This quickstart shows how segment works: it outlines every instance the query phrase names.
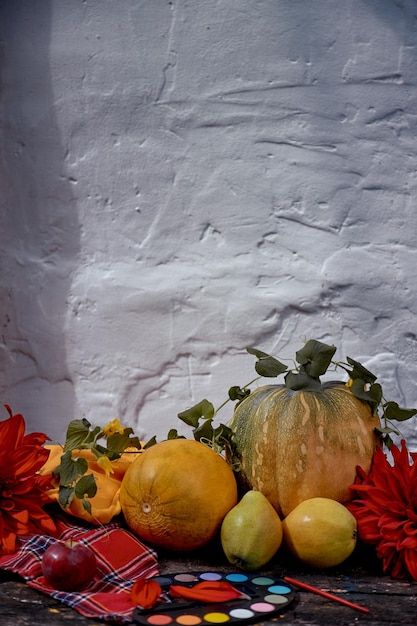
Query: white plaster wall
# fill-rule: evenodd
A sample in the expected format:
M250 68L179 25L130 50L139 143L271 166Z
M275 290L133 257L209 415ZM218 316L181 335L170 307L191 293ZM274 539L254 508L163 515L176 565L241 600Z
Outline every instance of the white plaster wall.
M378 375L389 398L405 406L417 406L416 192L417 188L417 3L411 0L23 0L0 2L1 75L0 230L0 400L23 412L31 429L41 429L62 440L68 420L79 416L101 424L118 416L143 436L165 436L169 428L180 426L176 414L204 397L220 405L232 384L246 384L253 376L254 359L243 350L249 344L289 359L309 336L338 345L338 358L358 358ZM417 422L402 427L411 445L417 447Z

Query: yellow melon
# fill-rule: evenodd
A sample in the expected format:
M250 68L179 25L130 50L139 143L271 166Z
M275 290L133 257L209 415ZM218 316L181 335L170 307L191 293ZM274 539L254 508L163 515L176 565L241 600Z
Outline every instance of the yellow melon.
M207 446L197 441L188 439L174 439L161 442L144 451L131 465L124 476L120 491L121 508L127 524L134 533L144 540L156 546L175 551L190 551L204 546L215 537L226 514L237 502L237 487L234 472L222 456Z

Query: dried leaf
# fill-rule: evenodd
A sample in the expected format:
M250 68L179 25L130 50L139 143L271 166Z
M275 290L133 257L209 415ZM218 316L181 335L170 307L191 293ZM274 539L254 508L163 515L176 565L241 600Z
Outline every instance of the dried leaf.
M226 581L204 581L194 585L191 587L187 587L179 585L170 585L170 594L174 597L180 597L209 603L212 602L224 602L235 599L244 598L247 597Z
M131 590L131 599L135 605L139 606L144 609L148 609L153 607L157 601L162 592L162 589L158 582L154 580L143 578L139 578L134 584Z

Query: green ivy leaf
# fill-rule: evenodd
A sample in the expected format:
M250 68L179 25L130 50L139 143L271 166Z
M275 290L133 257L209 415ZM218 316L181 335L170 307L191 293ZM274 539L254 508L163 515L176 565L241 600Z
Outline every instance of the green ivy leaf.
M59 503L63 509L65 509L70 506L74 496L74 488L69 486L61 485L59 486L59 490L58 497Z
M92 430L90 430L91 425L89 421L85 419L72 420L69 424L66 435L66 439L64 447L64 451L79 449L83 447L87 447L94 442L97 436L100 432L101 428L97 426Z
M417 409L413 409L401 408L396 402L390 401L383 405L384 417L388 420L403 421L407 420L417 414Z
M255 348L251 347L247 347L246 349L249 354L256 356L258 360L255 364L255 369L257 373L261 376L266 377L276 377L288 370L287 366L282 363L275 358L268 354Z
M302 368L297 372L288 372L285 377L285 384L287 388L296 391L300 390L311 391L320 391L322 387L321 386L320 380L312 377Z
M228 396L229 394L229 399L233 401L237 401L236 400L240 402L248 396L250 395L250 390L248 389L243 389L238 386L233 386L229 389Z
M232 444L234 439L234 435L233 431L230 427L223 424L221 424L215 428L214 432L214 436L215 440L221 444L228 444L230 447Z
M220 424L214 431L214 447L219 451L225 453L225 457L226 459L235 471L240 471L241 465L241 456L237 449L233 430L228 425Z
M336 351L336 347L325 344L316 340L308 340L302 349L296 352L296 359L298 363L304 367L306 373L313 378L318 378L322 375L325 374L332 360L333 356Z
M185 437L183 435L179 435L177 429L170 429L168 433L167 438L168 440L175 439L185 439Z
M145 450L148 449L153 446L157 444L157 440L156 436L152 436L146 443L144 447Z
M347 356L347 362L352 368L349 373L350 377L354 380L358 378L359 379L368 384L372 384L376 381L377 377L357 361L354 360Z
M387 426L384 427L379 427L375 429L376 434L380 436L384 445L390 450L393 446L394 442L390 434L394 434L397 436L401 436L401 432L394 428Z
M382 427L375 428L375 431L380 434L386 436L384 435L388 435L392 433L396 434L397 436L401 436L401 432L396 429L388 426L384 427L380 426Z
M76 483L74 492L76 497L82 500L85 499L86 494L90 498L94 497L97 492L97 485L92 473L87 475L83 475Z
M359 378L355 378L352 383L350 388L354 396L361 400L369 403L374 413L376 413L377 410L383 397L381 384L377 383L370 384ZM367 385L370 387L367 390Z
M212 424L212 418L208 419L205 419L202 424L193 429L193 433L194 437L197 441L206 440L212 441L213 439L214 432Z
M246 351L250 354L256 356L258 359L267 358L270 356L269 354L258 349L253 347L248 346L247 348L246 346Z
M213 419L215 411L213 404L207 400L204 399L192 407L178 414L178 417L188 425L193 427L197 427L200 419Z
M138 437L134 436L132 438L133 429L129 427L125 427L123 433L116 432L107 438L107 450L106 452L110 459L113 460L120 457L121 453L128 447L133 447L141 450L141 445Z
M81 503L85 511L91 516L92 514L92 510L91 503L87 500L82 498Z
M81 457L76 459L72 459L72 453L70 450L61 455L60 465L53 472L59 476L61 486L70 485L80 477L84 475L88 468L88 464L87 460Z
M90 448L97 458L99 458L102 456L107 456L108 452L107 448L100 444L96 443L95 444L91 444L86 447ZM116 459L117 457L121 455L116 455Z
M384 444L385 444L389 451L392 447L394 445L394 441L393 440L389 434L381 436Z

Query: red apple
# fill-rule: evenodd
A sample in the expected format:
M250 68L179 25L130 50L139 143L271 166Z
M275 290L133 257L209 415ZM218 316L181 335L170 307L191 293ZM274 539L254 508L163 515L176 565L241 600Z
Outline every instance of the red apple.
M97 561L94 553L88 548L80 543L62 542L57 542L48 547L42 558L42 571L45 578L49 585L55 589L65 591L74 591L82 588L92 581L97 569Z

